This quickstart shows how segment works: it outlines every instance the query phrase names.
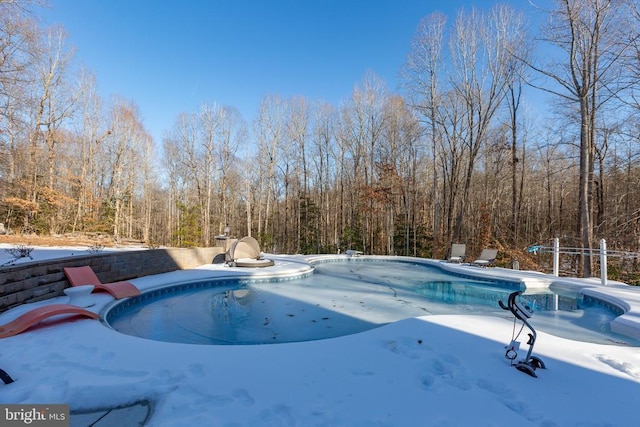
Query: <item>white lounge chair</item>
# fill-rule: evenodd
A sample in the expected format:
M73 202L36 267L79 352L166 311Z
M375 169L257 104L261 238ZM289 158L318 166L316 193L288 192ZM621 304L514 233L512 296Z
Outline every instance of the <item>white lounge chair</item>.
M466 245L464 244L452 244L451 248L451 252L449 257L447 261L450 262L455 263L459 263L464 262L464 261L466 254Z
M478 259L474 260L473 263L475 265L486 267L494 264L498 251L497 249L483 249Z

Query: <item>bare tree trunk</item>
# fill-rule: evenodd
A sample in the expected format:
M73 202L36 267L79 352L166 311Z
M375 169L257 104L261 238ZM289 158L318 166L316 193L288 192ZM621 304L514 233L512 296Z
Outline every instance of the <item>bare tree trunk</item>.
M439 246L442 235L441 230L441 207L439 183L438 150L441 145L441 131L438 124L439 92L439 75L441 66L444 34L447 17L440 13L434 13L421 20L412 41L411 49L403 70L405 84L417 98L414 102L414 106L424 118L430 133L432 158L431 156L432 182L431 194L432 202L432 231L435 247Z
M591 276L592 266L591 256L593 235L592 206L594 147L598 112L606 100L614 99L616 93L622 87L619 83L619 65L625 53L637 39L637 30L630 29L626 21L629 12L628 3L608 0L557 0L557 9L548 12L551 18L549 27L545 32L548 41L565 52L566 58L565 62L543 66L529 65L535 70L550 79L557 86L545 86L541 88L579 107L580 121L580 150L578 212L578 233L582 242L583 252L581 259L582 276ZM600 99L601 90L604 86L610 92L605 99Z

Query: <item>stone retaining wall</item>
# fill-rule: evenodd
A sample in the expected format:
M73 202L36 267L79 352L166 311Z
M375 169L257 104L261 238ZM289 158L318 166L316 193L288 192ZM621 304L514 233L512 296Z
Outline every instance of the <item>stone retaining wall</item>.
M183 269L193 268L204 264L211 263L216 254L224 253L224 249L220 247L208 248L176 248L111 252L25 263L14 266L0 268L0 313L20 304L38 301L64 295L63 290L71 285L63 274L63 267L91 266L102 283L133 279L138 277L163 273Z

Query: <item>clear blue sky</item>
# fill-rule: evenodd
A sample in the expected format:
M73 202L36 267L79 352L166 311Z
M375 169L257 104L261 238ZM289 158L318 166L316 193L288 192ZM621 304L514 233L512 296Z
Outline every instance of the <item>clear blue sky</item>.
M69 42L77 48L76 58L96 74L100 92L106 98L114 94L135 101L139 106L145 126L159 143L163 130L170 128L179 112L195 112L202 103L215 103L236 107L250 125L264 95L304 96L311 100L323 100L335 105L350 96L354 85L360 82L367 71L372 71L384 79L391 90L396 90L398 72L405 60L413 34L420 19L438 9L453 19L460 8L487 8L494 2L489 0L252 0L170 0L50 0L52 8L39 13L45 24L60 23L69 31ZM525 0L509 0L517 7L528 7Z

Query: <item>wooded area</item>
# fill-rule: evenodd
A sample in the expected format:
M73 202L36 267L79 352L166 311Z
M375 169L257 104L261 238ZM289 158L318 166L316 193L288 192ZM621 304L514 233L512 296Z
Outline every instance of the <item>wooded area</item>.
M486 10L466 9L451 17L436 13L424 18L407 44L407 61L400 71L403 85L394 92L373 72L366 74L339 106L302 98L263 97L255 120L248 124L234 107L205 102L198 111L181 113L167 129L162 141L154 141L145 128L134 100L100 96L92 71L77 67L69 39L63 28L40 28L28 2L0 0L0 222L15 233L55 234L97 232L146 241L149 245L210 246L228 223L233 236L253 235L265 251L276 253L333 253L350 249L371 253L443 258L453 242L463 242L476 256L484 246L500 248L501 264L536 262L523 249L559 237L563 244L591 250L604 237L610 249L640 252L640 85L640 12L637 2L621 0L555 0L543 28L529 28L522 12L500 4ZM639 280L638 259L627 258L609 273L633 283ZM579 275L595 275L594 257L583 256L573 266Z

